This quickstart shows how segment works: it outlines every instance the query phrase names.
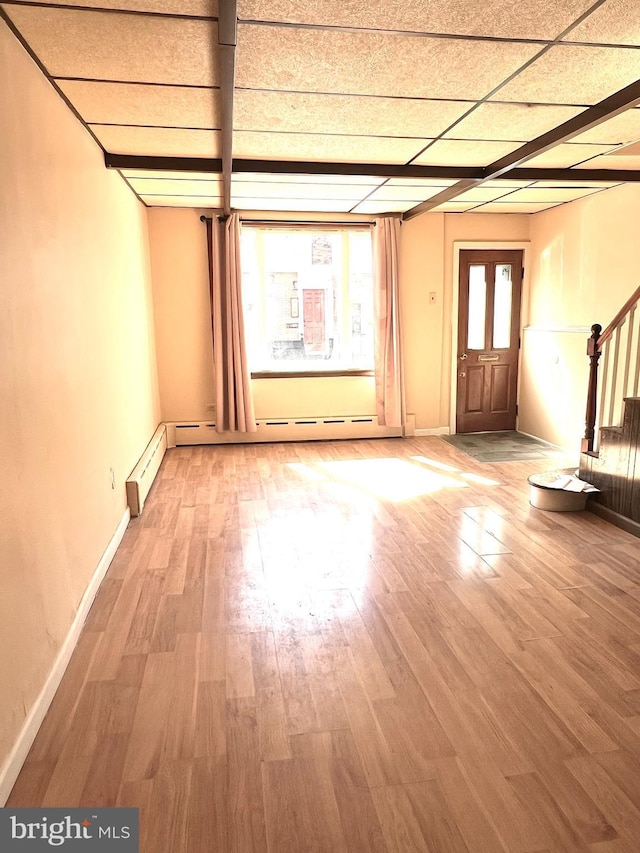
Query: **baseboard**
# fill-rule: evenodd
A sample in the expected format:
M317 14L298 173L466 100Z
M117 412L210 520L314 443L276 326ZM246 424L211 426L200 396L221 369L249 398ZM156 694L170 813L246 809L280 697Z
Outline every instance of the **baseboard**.
M427 436L450 435L450 430L449 426L442 426L440 427L424 429L415 429L414 435L417 437Z
M628 518L593 500L587 501L587 509L605 520L635 536L640 538L640 523Z
M13 747L0 771L0 808L5 804L61 681L64 674L100 585L123 537L130 519L130 513L127 507L84 593L72 624L39 695L29 711L22 728Z

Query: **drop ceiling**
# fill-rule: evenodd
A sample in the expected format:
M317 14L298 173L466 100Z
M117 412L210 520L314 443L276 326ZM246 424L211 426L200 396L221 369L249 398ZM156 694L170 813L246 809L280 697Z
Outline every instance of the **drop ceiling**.
M47 3L17 0L0 4L0 13L105 153L105 158L146 205L205 209L414 215L421 211L533 213L640 179L640 17L629 0L409 0L368 3L361 0L219 0L159 0L56 0Z

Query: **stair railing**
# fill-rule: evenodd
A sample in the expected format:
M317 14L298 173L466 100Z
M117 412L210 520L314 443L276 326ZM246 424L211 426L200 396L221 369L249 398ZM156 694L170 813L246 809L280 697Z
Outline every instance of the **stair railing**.
M590 366L585 425L585 434L582 444L582 452L597 452L600 428L604 426L620 426L622 422L624 397L638 396L640 377L640 329L635 322L636 309L640 301L640 288L639 286L605 329L598 324L591 326L592 334L588 341L587 350ZM598 371L601 355L603 359L600 384L598 384Z

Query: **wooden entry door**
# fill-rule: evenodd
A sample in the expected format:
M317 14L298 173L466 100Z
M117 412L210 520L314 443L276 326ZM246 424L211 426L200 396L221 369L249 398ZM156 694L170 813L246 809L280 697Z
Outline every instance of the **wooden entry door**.
M303 289L303 334L305 351L309 353L324 353L326 346L325 307L325 291L321 289Z
M515 429L522 276L522 250L462 250L460 254L457 380L457 407L456 432L461 433Z

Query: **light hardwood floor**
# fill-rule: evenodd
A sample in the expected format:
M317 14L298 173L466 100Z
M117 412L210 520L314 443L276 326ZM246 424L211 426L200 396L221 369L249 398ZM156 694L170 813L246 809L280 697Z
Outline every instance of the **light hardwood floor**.
M480 465L435 437L426 439L188 448L169 451L142 517L132 522L99 593L74 656L8 803L14 806L138 806L141 811L142 853L541 853L637 853L640 848L640 542L589 513L543 513L529 507L526 476L550 461Z

